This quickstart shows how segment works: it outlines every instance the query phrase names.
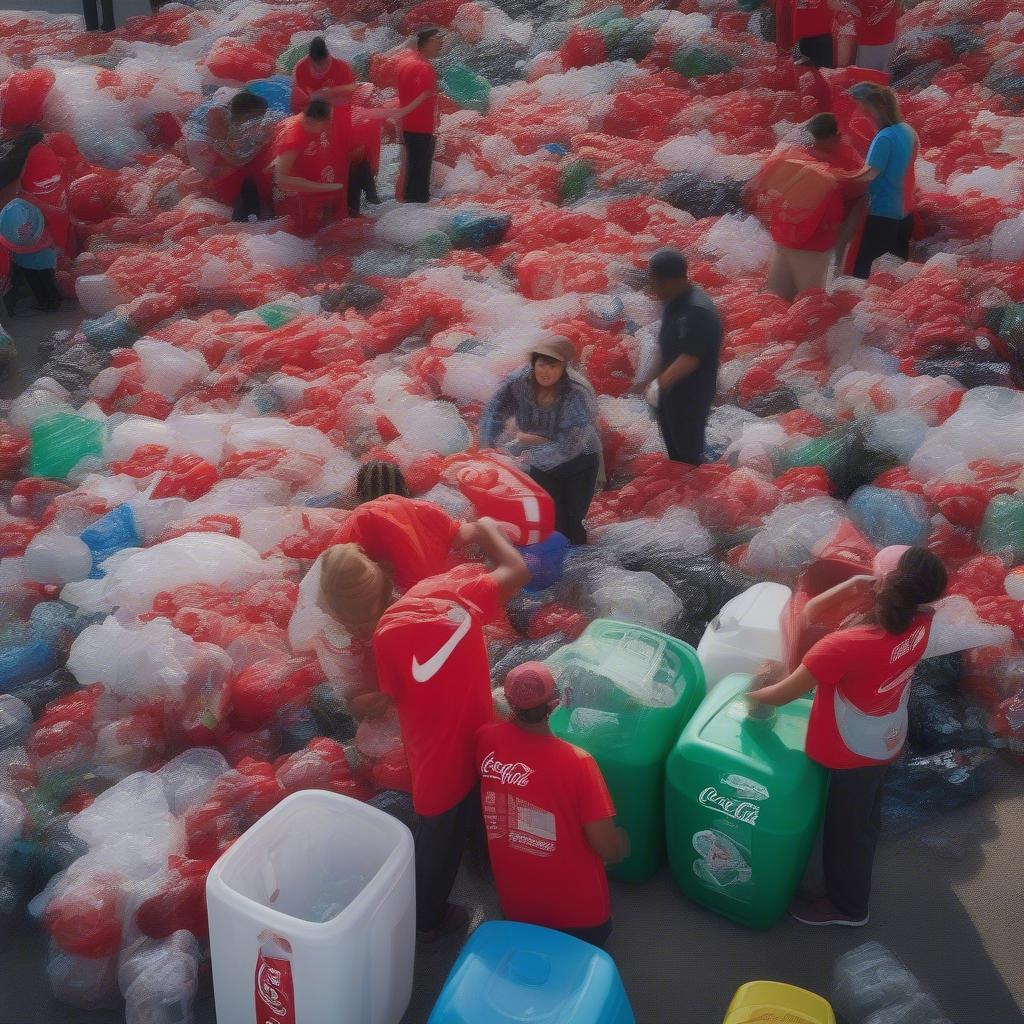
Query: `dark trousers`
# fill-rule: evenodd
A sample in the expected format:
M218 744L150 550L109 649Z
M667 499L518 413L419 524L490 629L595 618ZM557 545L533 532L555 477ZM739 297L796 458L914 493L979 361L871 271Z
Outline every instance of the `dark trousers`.
M869 278L874 261L883 255L891 254L902 260L909 260L909 250L914 224L912 213L901 220L885 217L870 215L866 218L852 276L865 280Z
M612 920L608 919L603 924L587 928L563 928L557 930L598 947L603 947L610 936L612 929Z
M599 456L585 453L549 470L531 469L529 474L551 497L555 507L556 520L555 528L574 545L587 543L587 535L583 522L594 495L599 467Z
M245 179L242 184L240 192L233 211L233 222L247 222L251 215L260 220L262 213L262 207L258 187L251 179Z
M823 863L827 896L836 908L853 917L860 918L867 916L875 851L880 832L882 789L889 765L874 765L867 767L832 771L823 832Z
M113 10L113 0L99 0L99 5L102 10L102 25L100 24L97 7L97 0L82 0L84 16L87 30L94 31L101 28L105 32L113 31L116 27Z
M835 68L834 44L832 34L802 38L797 45L800 52L809 62L820 68Z
M703 464L704 458L706 423L709 410L695 415L689 409L681 411L673 408L671 401L663 397L659 401L657 417L669 460L695 465Z
M408 203L427 203L430 199L430 187L432 163L437 139L433 134L411 132L405 131L403 135L406 153L404 201Z
M360 214L362 198L365 194L367 201L373 204L379 203L373 171L368 160L355 160L350 165L347 196L349 214L354 217Z
M56 281L55 271L51 269L30 269L13 264L11 270L11 287L5 297L5 303L8 314L14 316L20 282L24 281L31 292L37 306L44 311L52 311L60 307L63 298Z
M476 820L481 815L479 789L475 787L462 801L444 813L433 816L417 816L414 829L417 930L425 932L438 928L444 921L448 899L456 878L466 843Z

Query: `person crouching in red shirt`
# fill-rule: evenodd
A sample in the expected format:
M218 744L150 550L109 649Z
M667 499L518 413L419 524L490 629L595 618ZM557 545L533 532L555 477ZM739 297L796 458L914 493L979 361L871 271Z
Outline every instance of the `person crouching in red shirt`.
M412 778L412 801L417 817L415 828L417 927L421 941L427 942L467 926L468 914L448 901L474 820L479 820L475 743L478 728L493 718L489 665L483 627L501 614L504 605L530 578L524 562L492 520L482 519L475 524L476 543L495 566L490 572L484 565L468 564L417 583L392 604L391 575L353 544L335 545L325 553L321 573L321 605L356 637L372 636L378 683L377 706L362 708L367 717L382 713L394 702Z
M329 217L339 214L344 208L346 183L348 174L347 157L339 164L340 149L335 136L331 107L326 100L315 99L310 101L303 113L286 119L280 126L274 144L275 157L274 167L275 207L280 214L289 215L295 220L295 230L300 234L314 234Z
M440 54L444 39L438 28L426 28L417 33L415 50L406 55L398 65L397 86L405 151L403 200L408 203L429 203L432 165L435 148L438 116L437 99L437 74L431 62Z
M481 782L481 800L491 860L503 915L509 920L553 928L602 947L612 929L609 889L604 865L625 859L629 848L628 835L614 823L615 809L600 770L590 754L552 735L548 718L559 702L550 669L534 661L511 670L504 681L504 692L513 716L510 721L486 724L477 733L476 752Z

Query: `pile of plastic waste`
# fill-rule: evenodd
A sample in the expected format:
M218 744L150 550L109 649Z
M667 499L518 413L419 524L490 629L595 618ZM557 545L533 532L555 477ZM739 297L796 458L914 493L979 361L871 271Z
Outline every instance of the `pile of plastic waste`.
M724 603L759 578L791 583L842 532L870 552L887 545L926 543L946 560L953 583L939 615L947 650L922 665L914 689L912 743L892 778L888 818L900 827L977 795L982 749L1024 750L1024 350L1024 180L1021 120L1024 20L1008 1L971 7L924 0L903 17L895 74L905 113L921 137L919 221L910 264L881 260L869 284L844 279L789 306L763 292L771 239L745 205L744 185L781 137L821 108L789 61L776 59L766 11L723 0L685 0L668 10L649 0L605 6L592 0L430 0L389 13L357 1L166 6L109 34L85 34L76 18L0 13L0 117L5 128L40 123L68 175L80 253L63 281L87 314L80 328L56 338L41 377L7 407L0 430L0 598L0 914L32 913L51 936L50 977L57 997L90 1008L122 992L134 1023L192 999L205 936L204 877L216 855L286 794L314 785L401 809L408 774L396 719L356 722L347 701L370 685L367 667L317 605L314 564L347 514L360 461L384 457L400 464L412 492L462 516L470 510L452 475L460 454L475 449L481 408L542 331L568 336L597 394L608 484L590 508L591 546L572 551L560 577L516 600L489 638L495 680L521 661L550 656L597 617L625 618L695 642ZM198 108L216 88L248 86L287 110L288 72L315 33L358 71L365 105L394 105L396 46L426 23L451 29L440 69L444 92L433 204L383 207L303 240L283 221L238 226L186 160ZM642 391L656 368L658 308L642 289L641 268L659 245L679 246L723 312L727 329L705 465L694 469L668 463ZM398 148L385 145L381 189L394 178Z

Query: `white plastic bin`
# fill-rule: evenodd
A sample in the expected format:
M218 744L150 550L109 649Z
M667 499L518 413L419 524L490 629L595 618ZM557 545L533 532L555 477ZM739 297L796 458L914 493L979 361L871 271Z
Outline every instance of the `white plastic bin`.
M217 1024L267 1024L256 1012L255 979L261 944L269 932L291 948L291 986L294 996L294 1024L399 1024L411 996L415 938L413 843L410 831L396 819L364 803L315 789L291 795L247 831L215 864L206 882Z
M698 647L698 657L703 667L708 692L724 678L734 674L753 674L760 663L767 659L782 660L782 643L780 627L780 616L791 596L790 588L774 582L760 582L725 604L717 616L707 627Z

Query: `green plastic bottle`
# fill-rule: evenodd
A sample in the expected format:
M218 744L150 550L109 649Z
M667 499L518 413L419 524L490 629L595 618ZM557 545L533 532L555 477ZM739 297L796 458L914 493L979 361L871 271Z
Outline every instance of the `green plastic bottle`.
M1014 495L996 495L991 500L986 510L979 534L979 545L983 551L1007 557L1015 562L1024 557L1024 499Z
M745 696L751 682L748 675L732 675L715 686L687 725L667 762L666 821L669 863L677 884L689 898L746 927L768 929L783 916L799 884L818 830L827 791L828 771L803 754L811 701L803 698L781 708L752 707Z
M558 188L559 203L563 205L576 201L590 188L595 179L596 173L594 165L590 161L580 159L572 161L562 168Z
M57 413L37 421L31 428L30 471L33 476L64 479L80 460L88 456L102 456L106 424L70 413Z
M649 879L664 860L664 776L666 759L682 727L697 708L705 692L704 674L693 648L679 640L643 627L609 620L595 620L575 643L566 646L548 660L563 693L563 704L550 718L554 734L590 752L600 766L616 808L616 821L630 835L631 855L609 872L612 877L637 883Z

